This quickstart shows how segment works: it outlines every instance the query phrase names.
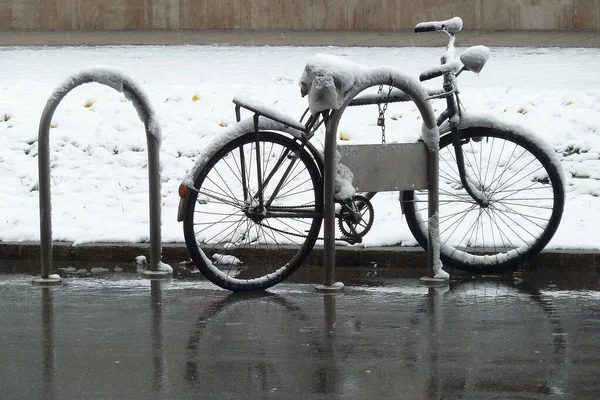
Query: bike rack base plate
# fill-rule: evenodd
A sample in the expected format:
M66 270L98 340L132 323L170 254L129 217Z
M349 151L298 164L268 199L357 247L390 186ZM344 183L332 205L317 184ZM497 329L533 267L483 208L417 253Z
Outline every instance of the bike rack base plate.
M33 284L37 286L52 286L59 285L62 283L61 278L52 278L48 277L48 278L37 277L32 280L32 284Z
M421 283L428 285L436 286L439 285L444 285L448 283L448 279L440 278L435 278L427 276L424 276L419 279Z
M337 282L335 283L330 285L324 284L316 285L315 288L316 291L322 293L336 293L340 292L344 290L344 284L341 282Z
M143 277L150 279L163 279L170 278L172 274L166 271L158 271L146 270L142 272Z

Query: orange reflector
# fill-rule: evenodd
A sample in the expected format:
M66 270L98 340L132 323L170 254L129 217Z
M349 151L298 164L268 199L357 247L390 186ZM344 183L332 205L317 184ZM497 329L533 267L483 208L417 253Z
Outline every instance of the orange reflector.
M181 198L184 198L186 195L187 191L187 187L183 184L182 183L179 187L178 193Z

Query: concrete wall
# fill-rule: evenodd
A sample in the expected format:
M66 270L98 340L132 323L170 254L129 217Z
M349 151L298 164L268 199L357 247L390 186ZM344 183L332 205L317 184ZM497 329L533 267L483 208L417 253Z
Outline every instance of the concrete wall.
M552 30L600 30L600 0L0 0L0 29L84 30L151 29L222 29L375 30L388 31L412 29L416 23L425 20L446 19L456 15L461 16L465 22L465 29L494 30L527 30L531 29Z

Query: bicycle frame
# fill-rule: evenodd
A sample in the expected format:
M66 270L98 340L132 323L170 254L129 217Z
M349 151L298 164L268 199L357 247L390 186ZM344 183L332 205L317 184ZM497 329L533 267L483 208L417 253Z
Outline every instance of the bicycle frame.
M456 81L456 77L465 69L464 67L457 72L454 68L448 68L443 74L437 73L427 78L443 76L443 86L441 90L430 91L427 100L446 98L446 109L439 114L436 121L438 126L448 122L451 130L445 134L452 135L452 141L455 151L457 165L461 182L468 194L482 207L487 207L488 201L478 188L468 179L461 147L465 143L461 135L460 122L462 117L460 107L459 93ZM310 144L310 140L321 125L327 124L330 114L330 109L314 115L309 114L307 109L299 120L302 121L309 115L301 131L302 135L295 135L295 139L299 142L302 147L309 147L315 158L319 168L323 172L323 159L322 154L315 154L314 147ZM412 101L410 97L398 90L392 90L387 93L379 93L375 95L360 96L352 100L348 106L357 106L362 105ZM455 32L440 29L449 35L449 41L446 51L441 58L441 66L453 61L454 54ZM251 200L257 202L260 210L269 210L272 199L264 199L262 187ZM355 207L351 199L346 201L337 201L346 212L360 213L362 206ZM301 217L306 215L298 212L290 214L284 211L270 210L265 213L266 217L280 216ZM252 110L256 112L254 116L254 122L257 147L259 142L260 132L258 125L259 112ZM367 200L371 200L377 192L361 193ZM236 115L238 122L241 120L239 103L236 107ZM272 177L265 177L265 181L261 185L267 185ZM257 163L260 163L260 157L257 153ZM273 198L278 192L278 188L276 188ZM340 213L336 213L336 217L340 217ZM244 186L244 192L246 197L246 190Z
M456 81L456 77L464 68L457 73L453 71L448 72L443 75L444 80L443 87L445 94L447 107L438 117L437 122L438 126L448 120L451 129L449 134L452 135L452 142L455 152L456 161L460 179L463 186L467 192L482 208L488 207L489 201L485 195L477 188L473 184L468 178L464 163L464 157L461 149L464 142L461 135L460 124L462 116L460 105L459 92ZM442 58L442 65L450 60L445 56L454 53L455 33L447 32L450 38L446 53ZM435 95L430 98L437 98Z
M469 195L482 207L487 207L489 201L483 193L467 178L467 174L464 163L464 157L461 149L464 142L461 134L460 123L462 116L460 105L459 91L456 81L457 76L465 69L464 67L457 72L450 70L442 75L444 80L442 91L431 91L428 100L446 98L446 109L441 112L437 118L437 125L440 126L447 120L451 129L447 134L452 135L452 143L455 150L455 155L460 178L462 184ZM354 106L370 104L377 104L393 102L399 102L412 101L409 97L397 92L392 96L367 96L363 98L358 98L352 101L349 105ZM454 32L442 30L449 35L449 41L446 52L442 55L441 60L442 65L452 61L456 37ZM377 192L369 192L363 195L369 199L374 197Z
M340 65L335 57L319 56L308 62L301 81L301 93L309 96L309 109L299 121L266 104L239 97L233 99L239 124L206 151L185 178L179 192L181 198L178 219L184 221L184 236L193 261L208 279L220 286L232 290L255 290L267 288L290 276L306 259L318 240L323 240L324 285L319 290L339 290L334 277L336 240L359 244L372 227L375 213L370 199L379 191L401 191L399 200L409 228L418 244L427 251L428 279L448 279L443 263L473 272L493 272L522 266L547 245L558 226L564 205L564 183L554 149L529 139L529 131L494 119L461 111L457 77L464 71L480 72L491 53L483 46L475 46L461 53L460 62L454 59L455 33L462 29L462 20L456 17L448 21L420 23L414 28L416 32L445 31L451 38L439 65L422 72L420 81L443 76L442 89L427 90L414 79L396 70L383 67L368 69L355 68L353 64ZM337 163L336 140L343 114L347 106L378 105L383 144L340 146L341 163ZM422 117L422 140L418 143L385 144L385 113L389 102L406 102L416 105ZM222 261L221 249L242 256L250 249L268 250L273 242L279 250L291 244L271 271L261 264L237 267L238 262ZM326 124L324 152L318 151L310 141L321 124ZM436 116L429 100L444 99L447 107ZM324 87L316 79L323 74L342 84ZM517 158L508 165L502 156L506 142L511 148L509 158ZM240 121L240 107L252 111L255 117ZM201 207L209 202L197 195L214 196L215 204ZM346 76L355 72L358 78L344 86ZM355 170L354 183L343 166ZM439 170L440 158L451 168ZM490 183L486 178L490 167L494 172ZM440 192L440 171L443 175L443 187ZM523 164L514 164L524 155ZM522 223L510 216L519 215ZM495 176L498 167L502 168L500 175ZM440 203L449 206L440 211ZM420 190L427 191L425 200Z

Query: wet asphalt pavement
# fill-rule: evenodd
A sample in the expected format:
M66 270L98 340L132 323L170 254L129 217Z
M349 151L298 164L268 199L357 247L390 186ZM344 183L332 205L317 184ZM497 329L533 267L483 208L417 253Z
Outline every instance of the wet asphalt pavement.
M32 275L0 274L0 391L2 399L476 399L598 399L600 391L600 272L591 269L581 273L553 271L473 278L455 273L450 284L431 289L418 283L418 272L395 269L340 268L338 276L347 284L343 294L323 295L315 292L310 270L291 278L302 283L283 283L267 292L235 295L201 280L148 281L135 273L104 272L70 275L59 287L43 288L31 285Z

